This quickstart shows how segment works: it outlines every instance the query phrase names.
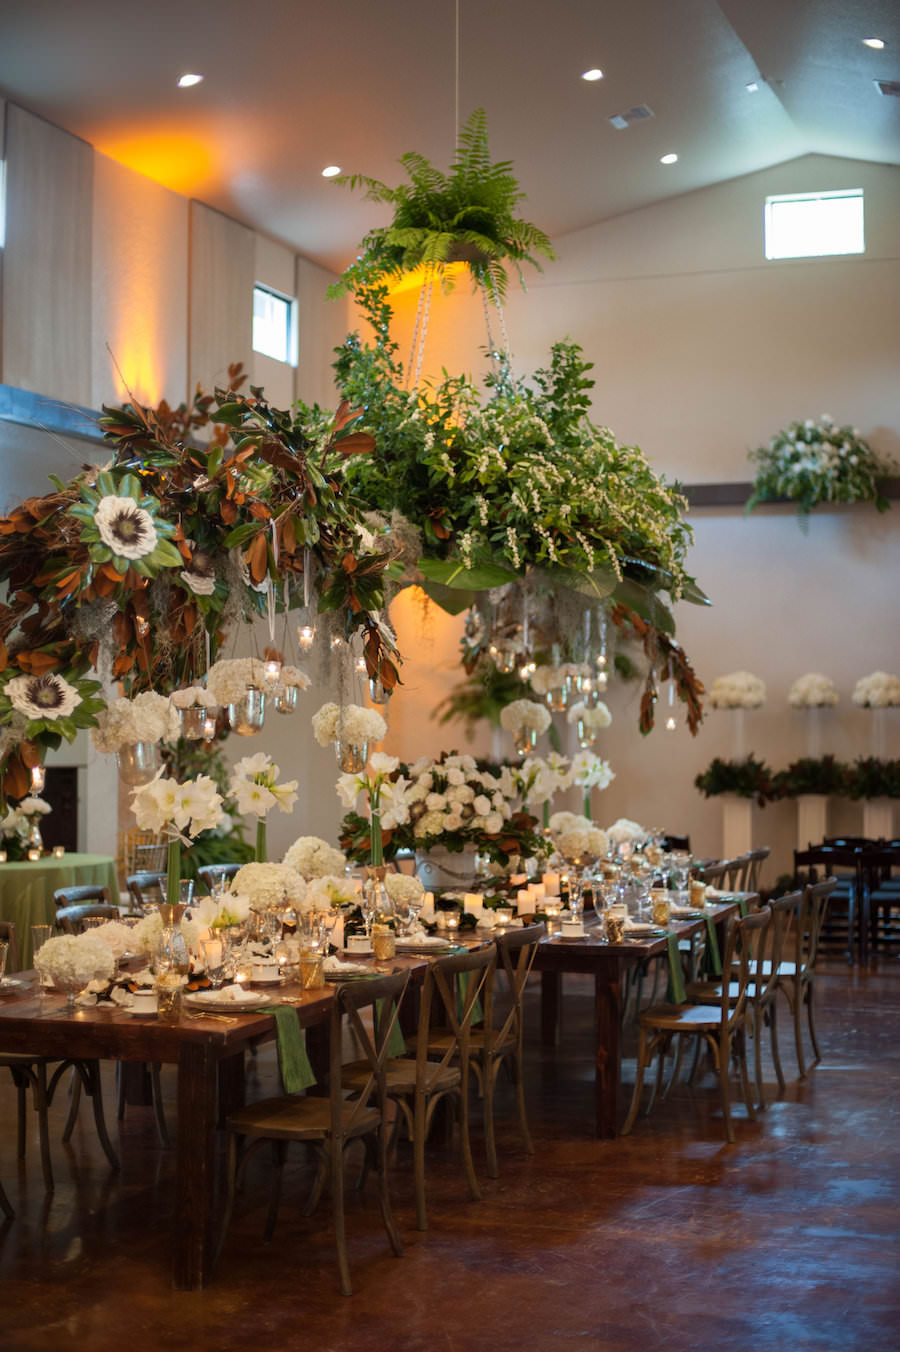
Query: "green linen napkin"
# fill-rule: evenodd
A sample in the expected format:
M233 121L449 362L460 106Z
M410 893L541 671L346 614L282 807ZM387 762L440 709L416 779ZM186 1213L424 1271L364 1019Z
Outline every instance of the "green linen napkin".
M707 932L707 942L704 957L704 966L708 975L719 977L722 973L722 968L715 924L712 915L705 915L705 920Z
M668 931L667 936L669 975L667 996L669 1003L682 1004L686 1003L686 995L684 977L678 945L679 937L675 931Z
M278 1059L283 1088L287 1094L296 1094L315 1085L316 1081L307 1053L305 1030L301 1028L296 1008L288 1005L260 1006L257 1012L271 1015L275 1021Z

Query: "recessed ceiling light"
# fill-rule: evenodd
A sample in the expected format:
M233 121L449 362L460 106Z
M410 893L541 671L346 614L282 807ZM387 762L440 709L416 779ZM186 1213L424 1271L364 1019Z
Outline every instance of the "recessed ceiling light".
M667 165L672 164L677 162L679 157L676 153L668 153L660 158L660 163Z
M329 165L322 170L322 176L327 178L334 177L341 173L341 169L340 166L334 165Z
M185 73L179 77L177 83L179 87L184 88L193 86L200 83L204 78L202 74L194 73Z
M883 50L885 46L885 41L879 38L867 38L862 40L863 44L874 50Z
M745 87L747 92L752 94L759 91L759 84L755 81L747 83Z
M591 82L598 81L605 77L602 70L598 68L592 68L583 72L581 78L586 81Z

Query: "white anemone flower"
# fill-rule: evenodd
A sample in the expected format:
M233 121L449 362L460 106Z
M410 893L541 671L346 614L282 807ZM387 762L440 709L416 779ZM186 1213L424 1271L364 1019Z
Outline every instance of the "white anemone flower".
M4 692L15 709L30 719L47 719L52 721L69 716L82 701L81 694L60 675L53 673L46 673L42 675L24 675L12 678L5 686Z
M131 498L111 495L101 498L95 512L94 521L103 543L117 555L129 559L139 559L153 552L156 547L158 538L151 516Z

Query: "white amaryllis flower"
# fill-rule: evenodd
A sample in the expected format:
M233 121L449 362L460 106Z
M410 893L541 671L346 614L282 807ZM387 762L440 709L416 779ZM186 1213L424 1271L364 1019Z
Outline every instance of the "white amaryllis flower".
M285 854L283 862L306 880L328 875L341 875L346 867L346 858L343 853L320 838L312 836L305 836L297 839Z
M57 673L46 673L42 675L25 675L14 677L5 684L4 692L15 710L24 715L30 720L45 719L52 721L69 716L82 701L82 697L75 688Z
M94 514L94 521L102 541L116 555L132 560L139 559L153 552L157 545L158 537L150 514L139 506L132 498L110 495L100 499Z
M817 673L808 673L795 680L790 689L788 699L790 704L795 707L830 707L839 703L839 695L836 686L830 677Z
M514 735L525 729L532 730L541 735L547 730L551 722L551 715L546 707L533 701L519 699L508 704L500 711L500 721L503 728Z

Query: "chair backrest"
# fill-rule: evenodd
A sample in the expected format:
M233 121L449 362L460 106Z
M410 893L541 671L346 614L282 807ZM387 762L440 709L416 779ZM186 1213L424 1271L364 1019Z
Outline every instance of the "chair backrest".
M138 908L144 910L151 910L166 900L166 886L167 876L164 871L140 871L126 876L126 887L133 901Z
M511 1002L511 1006L501 1026L496 1027L494 1020L494 1006L497 982L487 993L484 1024L486 1047L490 1048L501 1044L513 1033L517 1041L521 1041L522 1031L521 1009L523 992L535 958L538 945L546 933L545 925L539 924L508 931L495 939L498 957L497 969L504 974L506 990Z
M745 917L731 916L727 929L723 972L736 974L738 986L737 997L733 999L730 981L722 980L721 1023L723 1029L729 1028L741 1022L745 1016L749 984L755 973L750 964L765 961L767 932L770 926L772 913L768 905Z
M238 863L221 864L202 866L197 869L197 876L209 892L224 880L233 878L242 866Z
M115 920L119 918L119 912L118 907L108 904L92 904L63 907L57 910L55 919L57 927L61 929L65 934L77 934L83 932L85 920L92 917L101 917L106 920Z
M7 943L8 947L7 960L7 971L19 971L19 952L15 926L14 922L0 921L0 941Z
M493 985L497 960L497 948L489 943L481 947L470 949L466 953L438 959L430 964L425 974L420 1001L416 1049L417 1077L423 1076L428 1056L432 1017L440 1002L440 1024L451 1034L438 1064L442 1067L449 1065L458 1052L461 1064L467 1060L472 1018L478 1001L483 995L485 1006L492 1001Z
M762 865L770 855L770 847L761 847L750 850L746 856L747 863L745 873L740 891L755 892L759 890L759 876Z
M409 981L409 969L404 969L392 974L363 981L339 984L336 988L331 1013L329 1043L329 1084L332 1134L338 1136L347 1135L375 1096L379 1110L384 1112L385 1092L385 1068L389 1053L390 1038L397 1024L401 1005ZM353 1101L350 1115L345 1114L347 1103L342 1075L343 1057L343 1021L345 1017L367 1064L368 1078L364 1086ZM371 1031L360 1017L360 1011L373 1006Z
M53 896L56 909L69 906L88 903L95 903L108 905L112 904L108 888L100 885L82 885L63 888L55 891Z

